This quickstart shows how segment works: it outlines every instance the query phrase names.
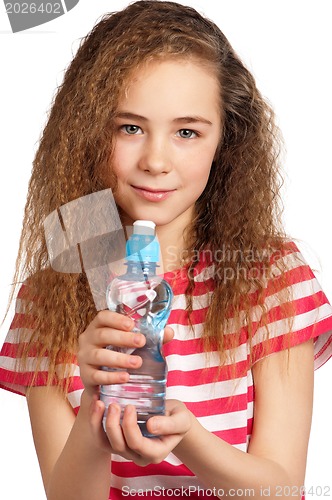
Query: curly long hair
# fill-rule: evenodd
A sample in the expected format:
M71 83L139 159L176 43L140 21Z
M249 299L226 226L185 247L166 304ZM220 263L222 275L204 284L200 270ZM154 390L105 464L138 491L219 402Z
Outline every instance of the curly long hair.
M111 170L113 143L112 124L119 100L134 71L145 62L161 58L191 58L212 68L220 82L223 123L223 133L205 190L196 203L196 215L186 233L187 254L193 256L187 269L190 280L186 294L189 318L192 310L192 292L195 287L191 272L196 265L201 251L208 248L213 257L223 247L231 258L215 260L214 288L207 314L203 337L207 351L217 348L222 362L226 348L224 331L231 312L232 316L246 318L248 340L252 335L252 322L250 315L252 286L257 292L256 296L263 309L264 281L261 273L252 273L258 266L268 271L273 264L269 250L281 250L285 236L281 222L281 206L279 193L282 182L279 165L281 139L271 107L256 88L255 80L233 49L225 36L215 24L190 7L167 1L139 0L119 12L105 14L83 41L65 73L63 82L56 93L34 162L28 193L15 277L16 284L27 278L32 301L29 312L33 318L34 332L23 348L23 362L38 342L40 359L47 353L50 362L49 379L53 378L58 360L68 361L76 351L78 337L95 315L96 310L85 273L61 274L51 269L45 241L43 222L49 213L72 200L108 187L116 190L116 178L104 175ZM235 347L238 341L237 336L232 336ZM249 253L257 258L245 258Z

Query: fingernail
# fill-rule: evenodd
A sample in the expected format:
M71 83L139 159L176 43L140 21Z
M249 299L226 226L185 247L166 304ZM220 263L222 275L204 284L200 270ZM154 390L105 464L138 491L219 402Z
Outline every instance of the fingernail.
M135 335L133 341L134 339L134 344L138 346L141 344L141 335Z
M130 415L134 413L136 413L136 409L134 405L127 405L126 408L126 413Z
M133 366L137 366L138 361L137 357L133 356L130 356L129 359L129 364Z
M159 428L158 421L156 418L154 418L149 422L149 426L151 430L151 432L156 433L154 432L158 432L158 426Z
M119 381L123 383L126 382L127 382L128 378L128 373L126 372L124 373L120 373L119 376Z
M125 328L129 329L129 328L133 326L133 323L131 319L130 318L126 318L128 319L125 319L123 323Z
M110 405L109 408L110 413L113 415L115 415L117 413L117 409L116 406L112 405Z

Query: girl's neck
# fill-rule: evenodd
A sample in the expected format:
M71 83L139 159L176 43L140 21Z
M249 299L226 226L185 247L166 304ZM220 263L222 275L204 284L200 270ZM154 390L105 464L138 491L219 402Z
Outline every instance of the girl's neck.
M157 230L157 236L159 241L161 253L161 257L160 268L164 273L172 271L179 268L183 265L184 261L185 249L183 231L175 230L170 231L168 230L164 231L164 226L160 226Z

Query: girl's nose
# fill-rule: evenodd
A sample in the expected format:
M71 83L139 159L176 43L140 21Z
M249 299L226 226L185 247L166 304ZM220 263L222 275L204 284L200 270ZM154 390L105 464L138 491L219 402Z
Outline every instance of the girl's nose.
M139 165L141 169L154 175L162 173L168 173L171 168L169 145L168 145L166 140L160 137L154 137L156 138L151 138L146 142L143 154L140 160Z

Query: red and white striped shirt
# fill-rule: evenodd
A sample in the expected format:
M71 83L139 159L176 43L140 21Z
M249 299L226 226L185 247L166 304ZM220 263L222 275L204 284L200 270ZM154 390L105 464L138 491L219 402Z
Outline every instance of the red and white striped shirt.
M165 274L165 279L171 283L174 294L172 309L168 323L174 329L175 335L173 340L164 346L164 353L168 366L167 389L166 397L183 401L204 427L216 436L246 453L252 430L254 401L254 386L249 361L250 350L245 325L241 328L239 344L219 372L219 354L213 351L207 360L201 337L210 295L213 291L213 281L214 265L202 256L195 270L192 321L194 332L190 329L186 309L185 291L189 280L183 270L174 279L174 273ZM288 336L289 322L285 316L287 310L282 307L280 291L277 284L278 270L277 265L266 284L265 303L268 313L269 337L266 341L266 328L261 323L261 308L253 301L251 313L254 329L252 344L252 358L254 363L264 356L263 343L268 343L268 352L272 353L314 338L315 349L315 368L321 367L332 355L332 308L313 273L304 260L295 244L290 242L285 245L283 255L279 257L284 259L287 267L287 284L291 288L293 304L296 312L292 326L292 334ZM172 496L213 497L213 491L206 490L192 472L171 453L161 464L142 467L114 454L111 464L111 483L110 498L114 499L126 497L151 498ZM32 377L36 362L35 358L29 358L25 372L16 366L17 346L25 340L18 337L18 328L24 326L24 317L20 312L20 301L25 299L23 286L17 300L16 313L0 353L0 387L24 395ZM78 413L83 385L79 375L79 367L74 363L74 371L68 395L68 399L74 411ZM46 357L41 363L40 372L34 381L35 385L45 385L48 362ZM226 338L234 335L234 321L230 318L227 325Z

